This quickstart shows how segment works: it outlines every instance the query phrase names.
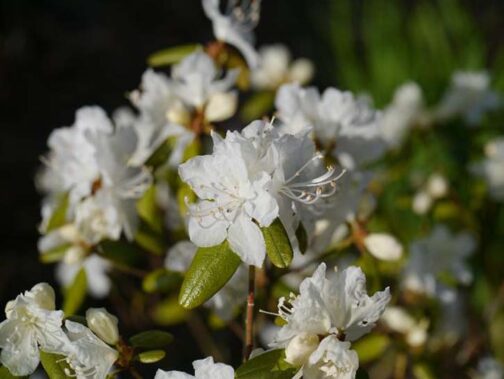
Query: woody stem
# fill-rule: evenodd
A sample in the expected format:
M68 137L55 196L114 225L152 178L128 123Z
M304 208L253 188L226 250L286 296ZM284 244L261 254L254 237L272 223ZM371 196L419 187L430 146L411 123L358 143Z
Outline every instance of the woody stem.
M254 343L254 313L255 291L255 267L251 265L249 268L249 285L248 292L246 313L245 342L244 353L243 357L244 361L248 360L253 349Z

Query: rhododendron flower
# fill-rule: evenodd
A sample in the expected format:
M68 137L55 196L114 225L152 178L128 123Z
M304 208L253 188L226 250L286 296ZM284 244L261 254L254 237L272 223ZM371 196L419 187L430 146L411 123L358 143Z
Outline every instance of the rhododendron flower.
M161 370L156 371L155 379L229 379L234 379L235 376L233 367L220 363L214 363L212 356L208 358L194 361L193 365L195 372L194 376L178 371L170 371L168 372Z

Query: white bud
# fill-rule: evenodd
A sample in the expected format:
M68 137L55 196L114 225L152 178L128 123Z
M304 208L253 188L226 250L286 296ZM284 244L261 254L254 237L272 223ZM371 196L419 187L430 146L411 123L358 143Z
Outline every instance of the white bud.
M226 93L216 93L211 96L205 108L205 119L210 122L222 121L229 118L235 114L237 106L237 96L236 92L228 92Z
M111 345L113 345L117 343L119 339L118 324L118 318L111 314L104 308L89 308L86 313L86 318L88 326L95 334L105 342Z
M55 294L54 289L47 283L43 282L37 284L27 293L25 295L33 298L41 308L49 310L55 310Z
M309 60L305 58L301 58L295 60L292 64L289 71L289 81L298 83L301 85L307 84L313 78L314 72L314 67L313 63Z
M427 329L428 323L424 322L421 322L418 324L407 333L406 337L406 341L410 346L415 347L421 346L425 344L426 341L428 336L427 333Z
M371 233L364 238L364 244L368 251L374 256L379 259L389 261L397 260L401 257L403 252L403 248L401 244L392 236L388 234L384 233Z
M166 119L171 122L180 125L185 125L189 124L190 120L190 114L188 110L184 104L180 101L174 101L169 108L166 113Z
M418 214L422 215L428 212L432 205L433 200L429 193L423 191L419 191L414 197L413 199L413 203L412 207L414 212Z
M287 346L286 350L285 348L286 361L296 367L300 367L304 365L308 360L311 354L315 351L319 344L319 339L317 335L307 333L303 332L292 339Z
M428 194L435 199L440 198L446 195L448 191L448 183L445 177L439 174L432 174L429 179L426 186Z

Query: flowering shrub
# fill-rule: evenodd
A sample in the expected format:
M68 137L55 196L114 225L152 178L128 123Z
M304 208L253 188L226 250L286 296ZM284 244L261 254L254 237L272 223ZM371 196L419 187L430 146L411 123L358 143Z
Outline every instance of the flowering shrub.
M309 85L316 67L309 59L293 59L285 46L276 44L255 49L253 29L259 21L260 1L228 1L224 13L219 0L202 0L203 10L212 23L215 40L207 44L172 47L152 55L139 86L127 95L132 107L118 108L110 118L102 108L90 105L77 110L73 125L53 130L36 183L43 196L39 246L41 262L56 265L56 278L65 291L60 307L51 285L41 282L5 305L6 320L0 323L1 378L32 375L40 365L50 378L86 378L141 377L143 365L158 364L155 378L193 378L162 363L167 345L179 343L167 330L177 324L189 324L205 357L194 362L194 378L285 379L446 377L447 366L454 374L448 377L502 378L503 331L502 278L485 276L488 265L503 262L494 252L503 248L504 210L504 136L495 129L480 127L486 117L502 112L502 96L492 88L489 74L482 71L456 71L443 96L428 106L420 83L408 82L398 87L390 103L378 111L369 96L331 87L322 91ZM243 363L230 359L227 365L211 334L227 327L243 339ZM128 336L122 329L127 318L140 318L157 327ZM106 299L116 315L103 308L82 309L87 297ZM131 304L117 304L118 292L125 291ZM468 148L460 152L453 147L461 136Z

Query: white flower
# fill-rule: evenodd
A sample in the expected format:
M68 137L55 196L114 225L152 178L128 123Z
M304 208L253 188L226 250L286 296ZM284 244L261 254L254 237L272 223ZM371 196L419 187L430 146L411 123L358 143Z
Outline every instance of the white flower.
M416 193L414 197L413 196L412 208L414 212L420 215L423 215L427 213L431 208L433 201L433 199L431 195L427 192L423 190L421 190Z
M205 108L205 119L210 122L216 122L225 120L231 117L235 114L237 107L238 98L236 92L219 92L212 95L209 99Z
M336 157L345 168L352 169L377 159L384 151L384 143L381 135L380 114L371 109L366 98L355 98L351 92L342 92L334 88L328 88L321 96L316 88L303 88L295 84L282 85L277 93L275 103L279 117L285 124L282 132L294 134L304 130L311 125L316 139Z
M44 351L52 353L56 352L68 343L68 339L62 329L62 321L64 316L62 311L55 311L55 299L54 290L46 283L39 283L30 290L20 295L14 300L7 303L5 311L7 319L0 324L0 346L1 350L0 361L13 375L24 376L33 373L39 364L39 348Z
M243 304L246 298L248 286L247 278L248 270L245 265L241 265L226 284L212 298L205 302L205 306L211 308L222 320L227 321L231 320L235 314L236 309ZM170 270L183 273L187 271L196 252L197 248L191 241L180 241L169 250L165 262L165 267Z
M381 120L382 129L382 136L389 146L396 147L402 142L408 131L414 124L420 121L424 111L424 106L421 88L415 82L408 82L397 88L392 101L383 112L383 116Z
M196 157L179 166L179 174L183 181L189 184L200 200L197 204L190 205L189 212L188 230L191 241L201 247L218 245L227 239L233 251L237 253L245 263L261 266L265 256L265 241L258 226L269 226L278 215L278 207L275 200L268 191L271 179L265 171L254 171L245 160L245 155L240 142L236 141L231 137L220 141L214 134L214 154Z
M111 345L113 345L117 343L119 339L118 324L118 318L111 314L104 308L89 308L86 312L86 320L89 327L93 332L105 342Z
M194 361L193 365L195 372L194 376L178 371L170 371L168 372L158 369L154 379L228 379L234 379L235 376L233 367L220 363L214 363L212 356L204 359Z
M300 378L301 372L304 379L354 379L359 365L358 356L356 352L350 349L350 343L340 341L334 336L328 336L321 341L316 351L310 357L307 363L297 375L296 377Z
M504 368L503 364L491 356L480 359L478 363L478 371L475 379L504 379Z
M58 353L65 356L65 360L71 369L65 369L66 376L74 376L78 379L104 379L107 375L119 355L117 351L113 349L106 344L95 335L88 328L81 324L67 320L65 324L67 335L71 343Z
M418 321L409 314L402 308L397 306L389 306L383 314L381 320L389 329L405 335L406 342L413 347L424 345L428 337L427 332L429 324L428 320L424 319Z
M292 295L288 300L281 298L278 305L279 315L288 323L281 328L271 346L287 348L291 345L290 355L299 357L303 354L293 354L303 350L292 341L299 343L305 341L307 350L312 349L312 343L315 337L323 339L317 349L310 355L307 363L311 366L316 367L330 378L337 373L351 375L351 370L342 370L343 367L351 368L355 366L349 362L357 363L354 353L348 351L349 343L340 341L354 341L371 330L383 312L390 299L389 289L375 293L371 298L367 295L365 287L365 277L360 268L352 266L342 271L336 272L330 280L325 277L326 267L323 262L317 269L313 276L304 280L300 286L300 294L296 296ZM343 362L333 362L331 356L342 354ZM302 363L296 358L297 365Z
M438 296L442 297L449 296L451 292L439 281L439 275L443 274L447 274L451 276L458 282L466 285L472 283L472 273L465 263L465 259L474 252L476 245L474 238L469 233L461 233L454 235L443 225L437 225L429 236L415 241L410 245L410 255L406 267L404 268L402 281L405 288L412 291L426 294L430 296Z
M56 278L61 285L68 286L73 282L76 276L82 268L85 270L87 279L87 288L89 293L96 298L104 298L109 294L112 284L107 272L111 269L111 264L106 260L95 254L94 254L84 258L80 257L80 259L70 263L65 261L59 262L56 268Z
M426 191L432 198L437 199L444 197L448 193L449 185L447 179L443 175L438 173L433 173L429 178L426 184Z
M131 160L138 164L146 161L167 138L176 137L176 143L170 158L169 164L173 167L177 166L181 161L183 152L187 146L194 138L194 133L186 127L189 123L191 118L190 110L176 94L167 76L149 69L143 75L140 90L133 91L130 97L131 101L140 110L140 116L136 119L133 115L130 119L129 124L134 126L139 138L137 150Z
M495 109L501 105L501 100L497 94L490 89L490 78L487 72L481 71L458 71L453 74L451 84L437 108L434 112L434 117L443 120L453 117L462 116L471 125L477 124L486 111Z
M294 82L303 85L309 82L313 76L314 68L312 62L307 59L297 59L291 62L291 56L289 51L286 46L280 44L276 44L262 47L259 51L260 57L260 64L258 68L252 71L251 80L253 86L258 89L267 89L274 90L284 83Z
M291 364L296 367L299 367L305 364L308 360L311 354L316 350L319 345L319 340L318 336L312 334L306 333L301 333L296 336L292 338L285 349L286 362Z
M225 14L221 13L219 8L221 0L202 0L203 8L207 17L212 21L213 27L213 33L218 40L225 42L237 48L245 58L250 68L255 68L259 63L259 57L254 48L254 37L253 30L259 21L261 0L239 2L236 0L228 0Z
M45 167L38 179L41 189L49 193L55 193L70 192L70 204L73 205L82 198L91 194L94 182L99 175L99 167L94 155L95 147L86 137L86 133L90 132L99 131L107 134L112 133L113 126L103 110L98 107L83 107L76 112L75 122L73 126L54 130L49 137L48 145L51 150L48 156L44 159Z
M488 185L490 194L493 198L499 201L504 201L504 137L499 137L492 140L485 145L485 160L476 166L474 168L475 173L484 177Z
M403 252L403 248L401 244L392 236L388 234L384 233L371 233L364 238L364 244L367 250L374 256L379 259L384 260L392 261L397 260L401 258Z
M204 105L210 101L211 97L217 94L226 93L234 84L238 74L237 70L228 71L226 75L221 79L219 79L219 73L212 58L202 51L196 51L186 57L179 63L172 67L171 80L171 84L177 96L187 105L198 109L202 109ZM221 113L212 110L206 112L214 113ZM227 112L233 114L234 112Z

